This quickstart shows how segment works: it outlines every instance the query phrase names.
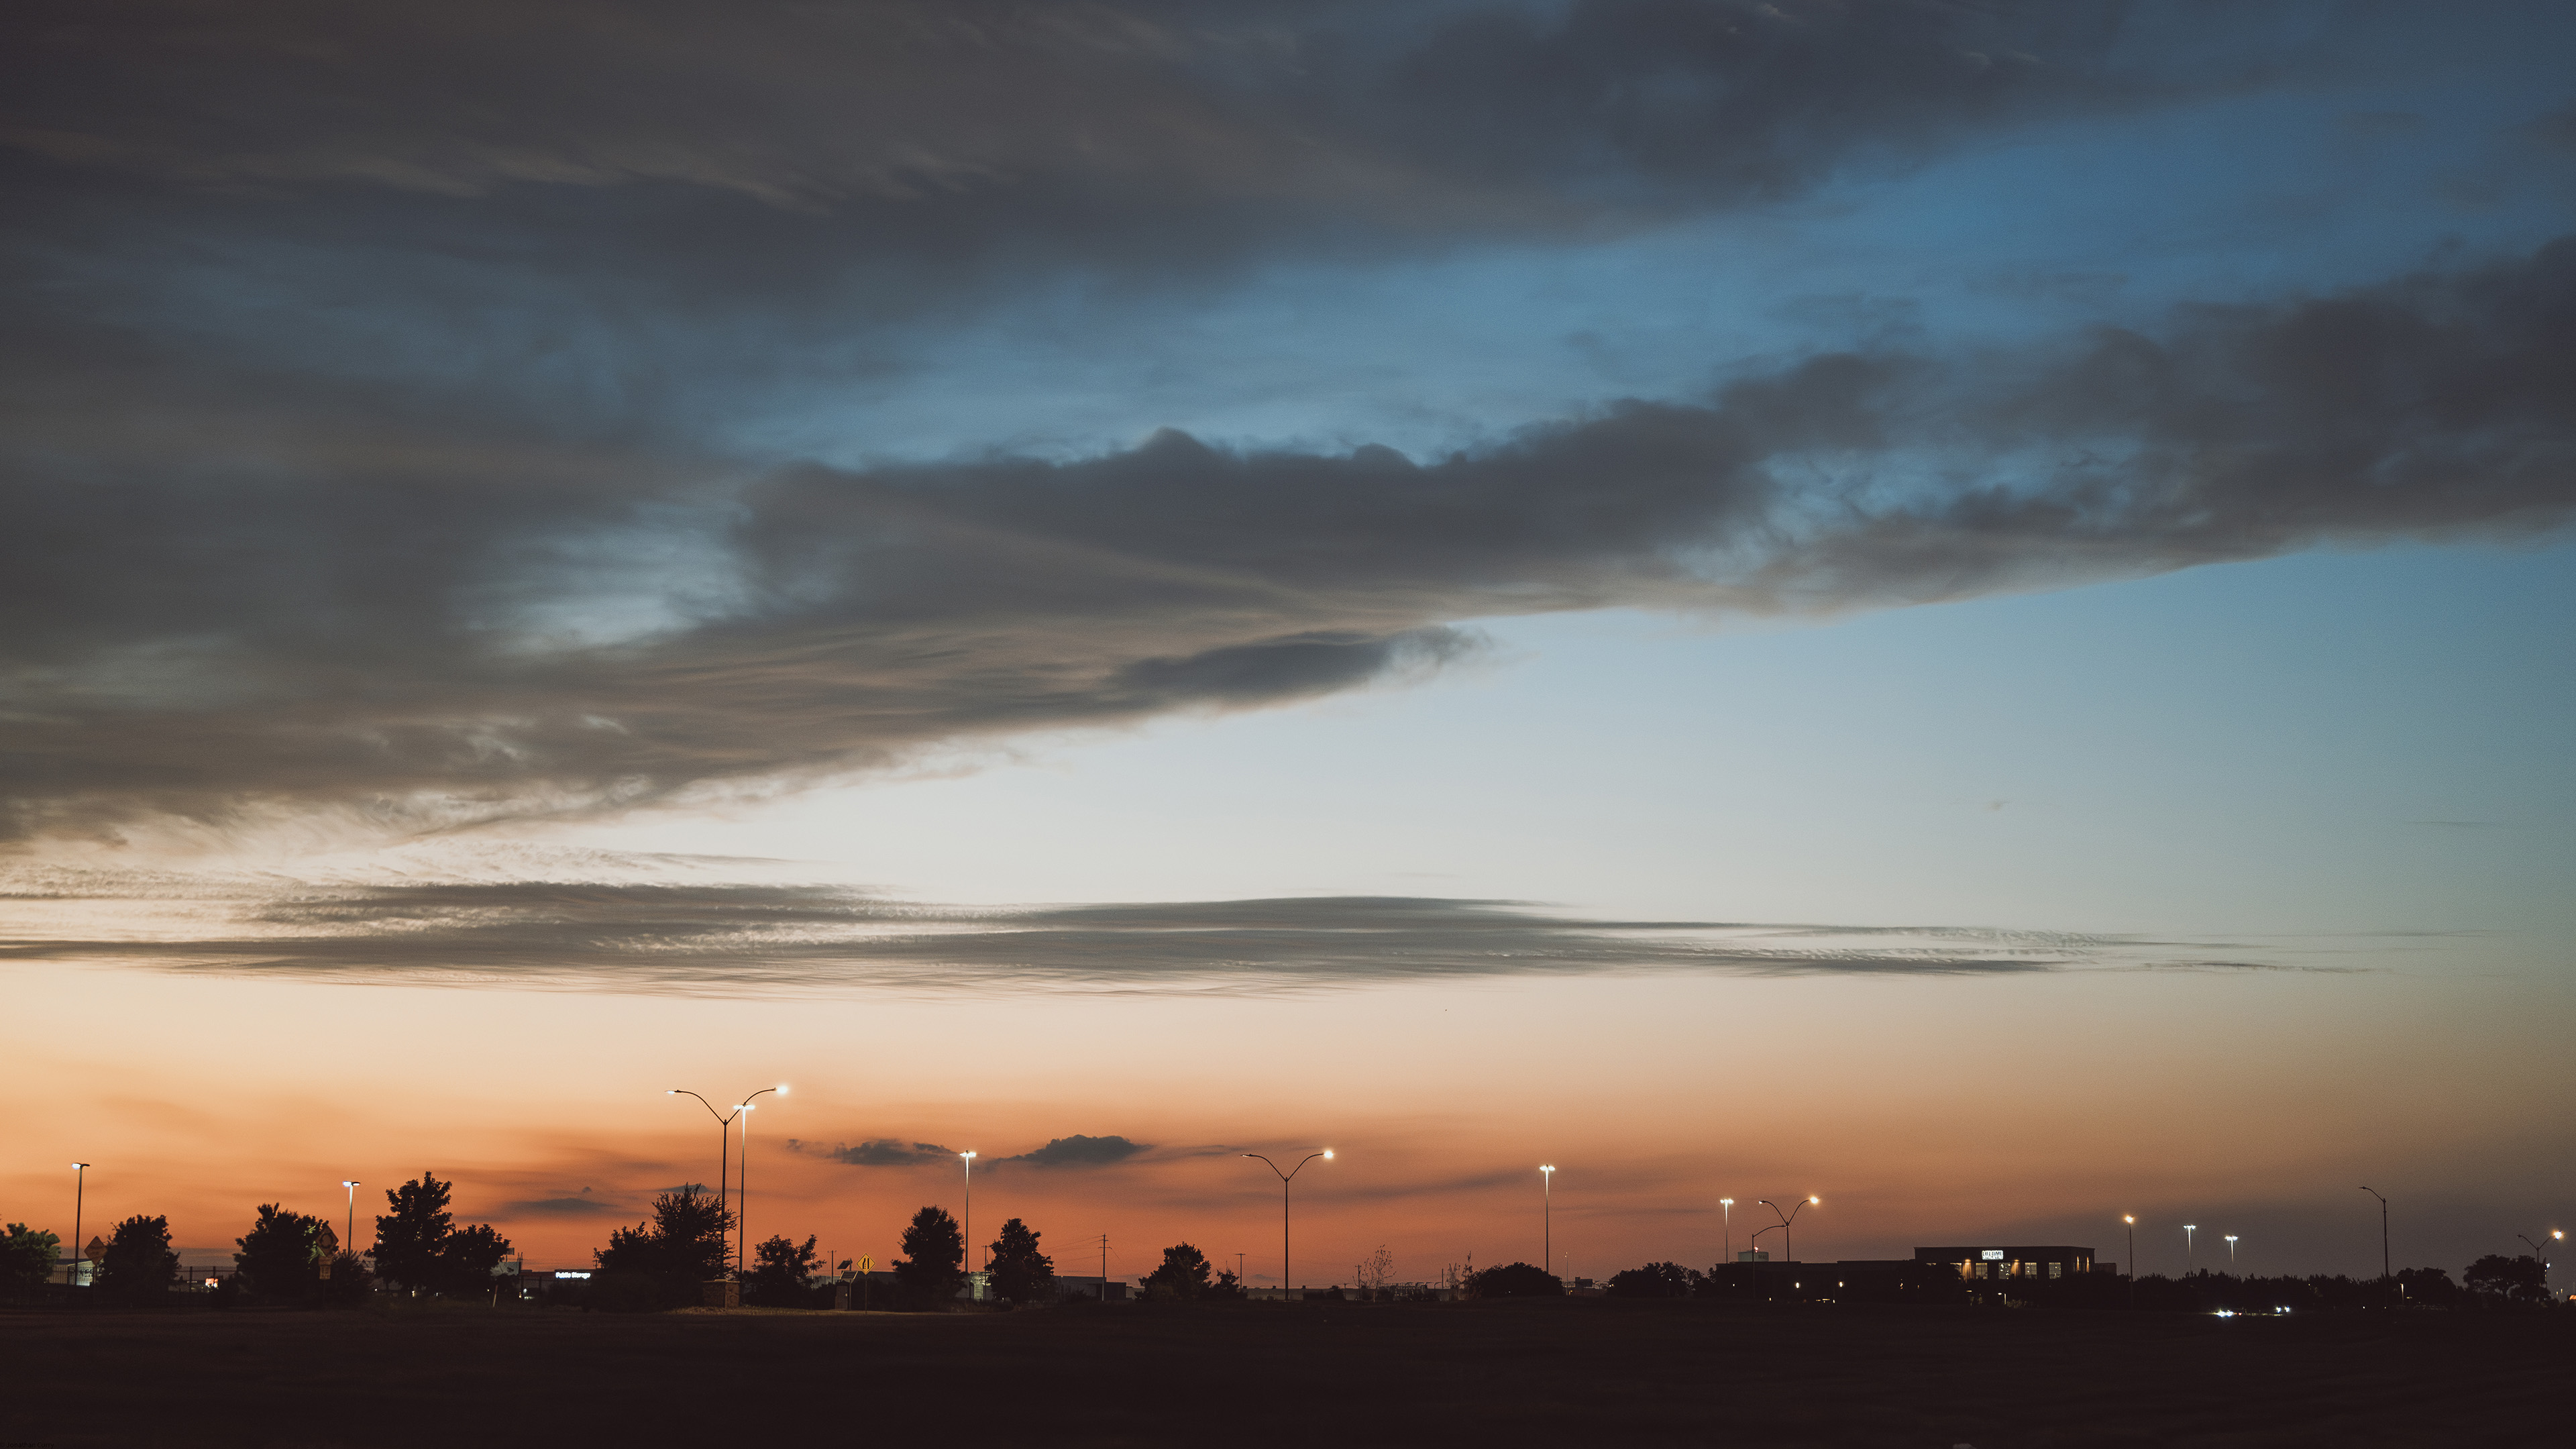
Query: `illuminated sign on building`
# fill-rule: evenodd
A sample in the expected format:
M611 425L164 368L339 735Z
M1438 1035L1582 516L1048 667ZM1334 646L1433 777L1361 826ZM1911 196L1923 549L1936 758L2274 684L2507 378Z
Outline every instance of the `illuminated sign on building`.
M1988 1249L1981 1251L1981 1259L1988 1261L2003 1261L2006 1255L2003 1250Z

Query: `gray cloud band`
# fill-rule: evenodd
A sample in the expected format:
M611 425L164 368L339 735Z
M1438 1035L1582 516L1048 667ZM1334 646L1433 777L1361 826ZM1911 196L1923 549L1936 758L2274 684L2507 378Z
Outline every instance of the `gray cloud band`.
M999 908L903 903L842 886L563 880L383 885L39 869L4 882L22 917L75 918L84 904L115 902L128 926L111 940L20 928L0 941L0 959L118 963L171 970L367 982L753 996L848 991L933 995L993 988L1086 992L1265 994L1396 982L1601 974L1992 976L2087 970L2348 969L2346 954L2311 943L2234 944L1994 930L1613 920L1554 915L1511 903L1400 896ZM1075 1136L1022 1156L1032 1166L1112 1161L1134 1148L1122 1139ZM944 1146L887 1139L842 1148L842 1161L894 1166L946 1156ZM154 902L161 913L138 925L129 907Z

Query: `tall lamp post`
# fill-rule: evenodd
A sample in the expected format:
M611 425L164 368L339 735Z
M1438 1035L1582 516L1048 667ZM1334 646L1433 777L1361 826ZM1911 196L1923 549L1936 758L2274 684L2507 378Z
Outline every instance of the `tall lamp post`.
M2526 1235L2516 1234L2518 1238L2532 1248L2535 1257L2541 1261L2542 1273L2542 1292L2545 1299L2548 1289L2548 1277L2552 1264L2549 1259L2549 1248ZM2561 1230L2551 1230L2547 1235L2553 1243L2565 1240L2565 1233Z
M718 1183L718 1205L721 1212L729 1199L731 1182L730 1153L731 1138L730 1130L734 1115L721 1112L699 1094L683 1089L666 1089L666 1095L687 1095L699 1101L719 1123L720 1135L720 1169Z
M1332 1149L1325 1149L1298 1161L1295 1167L1284 1173L1279 1170L1274 1162L1262 1154L1244 1153L1243 1157L1263 1161L1283 1183L1283 1213L1282 1236L1283 1266L1281 1285L1284 1302L1289 1287L1290 1270L1289 1185L1306 1164L1318 1159L1332 1160L1335 1154Z
M2236 1245L2239 1240L2239 1235L2225 1235L2225 1240L2228 1245L2231 1273L2236 1265Z
M972 1272L973 1252L971 1225L971 1172L972 1162L978 1154L970 1150L959 1153L964 1165L964 1184L965 1202L963 1227L968 1270Z
M2381 1194L2365 1184L2358 1189L2369 1193L2378 1200L2382 1209L2383 1267L2382 1281L2392 1277L2389 1249L2388 1222L2388 1200Z
M343 1180L341 1184L347 1192L347 1235L344 1240L345 1249L353 1255L357 1252L354 1236L354 1188L362 1183L357 1180Z
M72 1281L79 1282L78 1264L83 1261L80 1228L85 1200L85 1168L91 1164L84 1162L73 1162L76 1173L76 1195L75 1228L71 1244L73 1269Z
M2136 1280L2134 1257L2134 1225L2136 1220L2134 1215L2123 1215L2123 1221L2126 1226L2127 1236L2128 1286L2127 1295L2129 1307L2134 1308Z
M2194 1243L2193 1236L2196 1231L2196 1225L2186 1224L2182 1228L2186 1235L2186 1272L2189 1273L2194 1265L2193 1247Z
M1730 1197L1720 1198L1722 1213L1722 1262L1731 1262L1733 1258L1731 1246L1731 1208L1735 1200Z
M1552 1241L1552 1177L1556 1168L1552 1165L1542 1165L1540 1169L1543 1175L1543 1260L1547 1272L1553 1275Z
M754 1110L757 1096L774 1093L785 1095L790 1089L784 1084L754 1092L737 1105L737 1114L740 1118L743 1152L736 1168L740 1189L737 1196L737 1254L736 1269L737 1277L742 1276L747 1250L747 1182L749 1113Z
M1811 1195L1792 1207L1790 1211L1783 1215L1778 1204L1766 1199L1756 1201L1761 1205L1771 1206L1776 1216L1781 1218L1780 1226L1784 1234L1784 1260L1795 1262L1791 1230L1795 1218L1807 1205L1820 1205L1821 1198Z

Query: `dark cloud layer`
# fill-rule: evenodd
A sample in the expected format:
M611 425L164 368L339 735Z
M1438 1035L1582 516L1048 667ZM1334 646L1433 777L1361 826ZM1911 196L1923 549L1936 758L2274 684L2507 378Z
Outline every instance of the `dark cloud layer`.
M1773 611L1915 603L2349 542L2556 527L2570 506L2576 243L2501 265L1991 354L1827 355L1737 377L1715 392L1540 423L1455 455L1234 453L1174 432L1102 457L831 469L725 444L719 379L759 382L789 345L1082 275L1177 287L1253 256L1436 247L1498 236L1573 239L1701 209L1764 203L1856 166L1896 166L1998 128L2169 94L2176 50L2143 44L2125 6L1609 1L1548 6L15 5L0 28L0 506L0 837L110 833L158 816L221 826L327 810L398 830L770 789L1014 733L1287 701L1436 669L1478 648L1477 618L1606 605Z
M888 1138L866 1140L856 1144L839 1144L829 1149L790 1138L789 1146L792 1151L816 1153L830 1160L854 1166L875 1167L901 1167L937 1163L956 1163L957 1154L939 1145Z
M1093 1136L1076 1134L1053 1139L1042 1147L997 1160L994 1165L1017 1164L1045 1168L1096 1167L1114 1165L1151 1150L1150 1144L1141 1144L1119 1135Z
M115 409L82 411L77 368L49 381L24 357L6 449L15 526L0 536L0 668L10 700L0 778L19 832L93 827L145 809L219 820L246 806L352 804L413 824L664 800L696 787L858 769L955 740L1298 698L1438 665L1475 647L1474 617L1617 604L1768 611L1910 603L2260 556L2309 545L2556 528L2576 494L2576 240L2518 262L2289 304L2184 310L2156 335L2118 330L2008 355L1832 355L1732 383L1701 402L1632 403L1421 465L1381 448L1336 455L1229 453L1168 432L1132 450L1071 464L1009 459L860 471L784 468L727 487L721 509L652 485L671 459L453 430L331 440L324 418L232 417L212 445L117 437ZM661 622L630 637L588 643L510 621L527 594L587 578L599 556L668 581L673 558L704 560L710 599L658 595Z
M2338 969L2332 955L2210 943L1999 930L1624 920L1549 914L1520 904L1407 896L982 908L900 903L842 886L721 883L458 882L392 885L283 882L273 877L200 878L56 870L18 873L0 898L60 918L83 903L183 905L176 917L98 938L22 929L0 940L0 959L133 964L174 970L361 982L748 995L864 990L924 994L980 989L1258 994L1412 981L1640 973L1974 977L2107 969ZM1075 1135L1016 1158L1033 1166L1107 1161L1140 1148L1122 1138ZM856 1165L898 1165L950 1155L942 1145L884 1139L840 1147L832 1154Z

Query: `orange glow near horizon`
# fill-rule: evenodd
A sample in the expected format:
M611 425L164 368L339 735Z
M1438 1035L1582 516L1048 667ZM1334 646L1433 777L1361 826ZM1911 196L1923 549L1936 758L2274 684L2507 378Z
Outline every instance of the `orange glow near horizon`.
M91 1160L83 1232L136 1212L167 1214L190 1263L218 1261L262 1201L341 1219L345 1178L361 1179L360 1240L386 1189L427 1169L455 1182L458 1220L495 1222L532 1265L581 1267L612 1227L638 1221L656 1191L716 1175L715 1123L667 1095L679 1080L734 1101L755 1083L794 1082L749 1125L749 1233L815 1237L833 1255L891 1261L904 1220L922 1203L959 1204L960 1164L864 1168L828 1157L837 1145L878 1139L976 1149L976 1231L1024 1217L1070 1273L1106 1232L1116 1273L1143 1273L1163 1245L1184 1240L1276 1281L1278 1184L1236 1154L1336 1148L1335 1166L1294 1186L1299 1278L1323 1282L1383 1243L1406 1278L1537 1256L1541 1192L1522 1163L1552 1162L1559 1259L1587 1277L1658 1259L1710 1264L1721 1254L1721 1197L1809 1196L1795 1244L1804 1258L1901 1256L1917 1243L1989 1237L2093 1243L2120 1200L2172 1205L2140 1212L2142 1265L2162 1219L2260 1218L2266 1248L2286 1258L2293 1219L2358 1165L2405 1156L2425 1182L2495 1160L2499 1142L2461 1131L2459 1102L2371 1071L2369 1057L2408 1039L2424 988L2393 980L2319 1036L2314 978L2105 977L2003 981L1601 978L1238 998L1022 996L977 1000L836 999L794 1002L330 985L98 969L59 979L47 1014L9 1029L12 1078L49 1083L0 1182L6 1217L70 1232L71 1181L43 1164ZM2375 1253L2376 1230L2323 1211L2309 1231L2301 1272ZM1011 1159L1075 1134L1146 1144L1114 1166L1041 1166ZM2195 1030L2141 1037L2136 1023L2178 1020Z

